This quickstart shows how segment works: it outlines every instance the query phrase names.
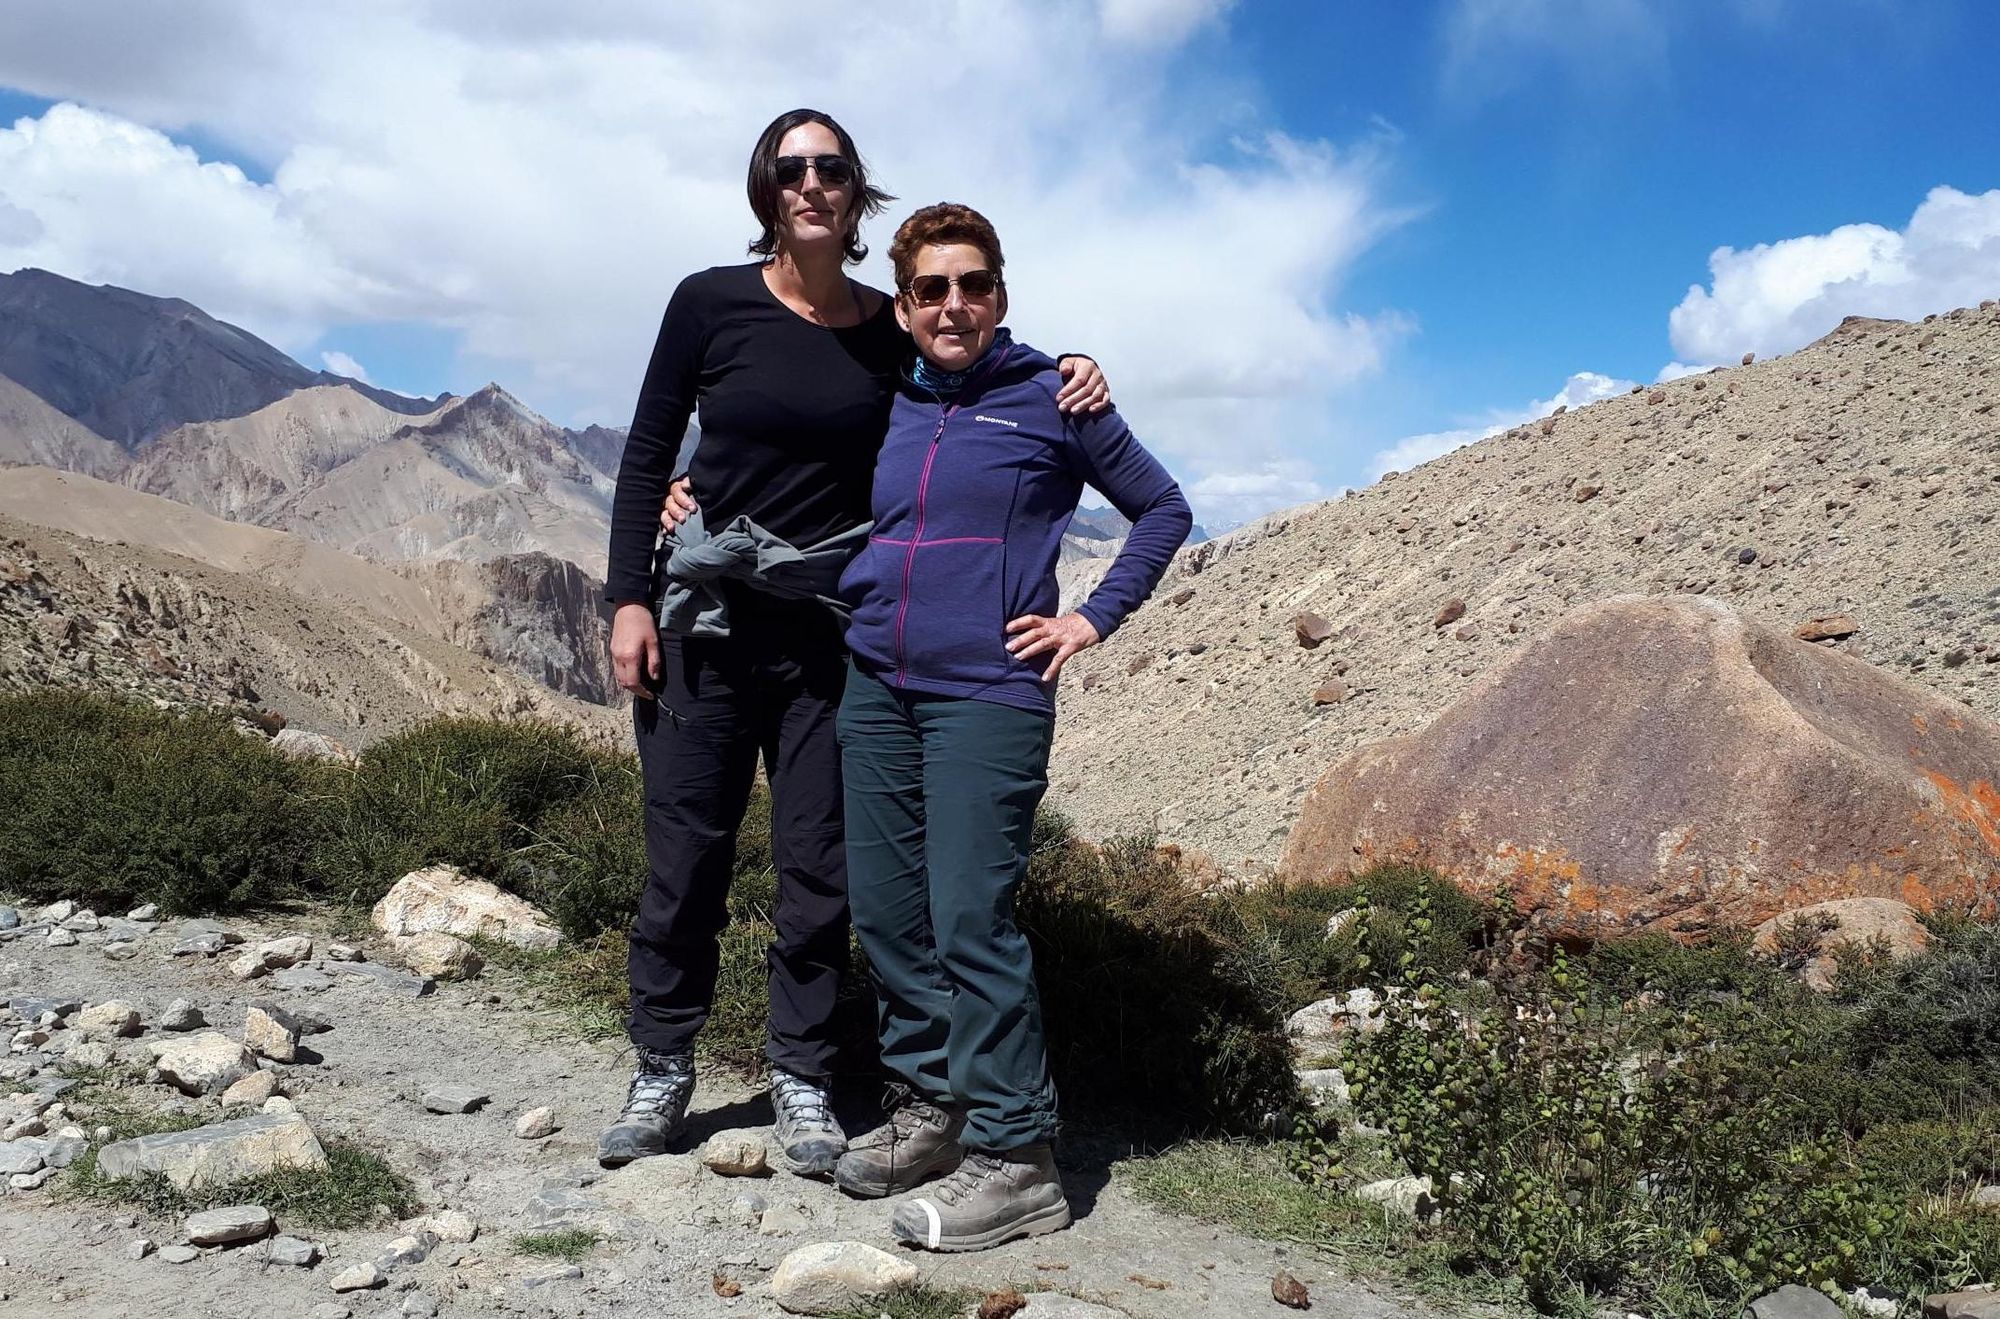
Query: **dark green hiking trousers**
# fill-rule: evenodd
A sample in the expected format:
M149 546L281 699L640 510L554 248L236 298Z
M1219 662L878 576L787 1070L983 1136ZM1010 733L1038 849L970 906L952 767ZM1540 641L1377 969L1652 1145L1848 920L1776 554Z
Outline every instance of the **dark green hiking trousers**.
M930 1100L958 1107L967 1115L966 1145L999 1152L1054 1137L1056 1105L1029 945L1013 920L1014 896L1027 870L1035 810L1045 792L1054 721L1043 715L992 702L895 690L882 679L852 667L837 724L842 753L851 916L877 982L883 1062L905 1083Z

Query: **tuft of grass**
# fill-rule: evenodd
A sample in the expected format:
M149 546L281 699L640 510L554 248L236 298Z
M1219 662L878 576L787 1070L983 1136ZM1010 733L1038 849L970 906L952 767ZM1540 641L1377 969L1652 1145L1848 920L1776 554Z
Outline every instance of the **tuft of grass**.
M515 1254L527 1256L559 1259L572 1264L580 1263L603 1238L599 1233L581 1227L554 1231L515 1235L511 1244Z
M885 1315L892 1319L964 1319L980 1301L982 1293L976 1290L940 1288L920 1285L897 1290L867 1303L837 1312L831 1319L881 1319Z
M1255 1140L1193 1140L1118 1166L1117 1177L1141 1200L1167 1212L1222 1226L1247 1236L1307 1247L1336 1256L1348 1272L1365 1279L1393 1279L1440 1303L1523 1306L1522 1292L1514 1282L1466 1272L1457 1266L1450 1243L1436 1229L1392 1219L1381 1208L1330 1188L1306 1183L1290 1168L1290 1143Z

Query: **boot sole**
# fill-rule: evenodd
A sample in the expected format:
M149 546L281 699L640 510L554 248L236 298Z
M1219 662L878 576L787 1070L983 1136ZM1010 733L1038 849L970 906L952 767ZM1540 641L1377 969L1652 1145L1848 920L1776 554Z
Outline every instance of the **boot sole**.
M913 1240L899 1232L895 1234L902 1245L942 1253L961 1253L988 1250L1018 1239L1054 1232L1069 1226L1072 1220L1066 1197L1052 1205L985 1232L955 1236L941 1235L935 1245L926 1240Z
M927 1181L955 1170L963 1160L964 1153L962 1148L955 1152L943 1151L925 1164L910 1170L914 1175L901 1179L872 1180L850 1175L845 1177L837 1164L834 1170L834 1181L844 1191L858 1198L871 1199L884 1198L911 1190Z
M771 1161L783 1170L801 1177L824 1178L834 1175L840 1155L836 1154L826 1162L795 1160L780 1149L773 1152Z

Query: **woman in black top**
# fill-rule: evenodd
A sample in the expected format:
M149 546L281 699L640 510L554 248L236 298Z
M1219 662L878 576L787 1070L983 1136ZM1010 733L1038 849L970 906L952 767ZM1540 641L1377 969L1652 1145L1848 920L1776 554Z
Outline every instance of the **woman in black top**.
M695 1081L691 1045L711 1009L735 843L761 753L771 787L777 933L769 954L771 1010L767 1044L781 1163L798 1173L828 1173L846 1145L826 1095L832 1053L828 1025L847 948L846 878L838 753L833 720L845 679L840 623L818 601L778 597L739 580L725 583L727 635L664 635L656 625L658 520L689 418L698 411L701 435L686 470L709 529L745 518L774 540L802 548L850 533L868 521L871 479L897 374L912 351L885 294L845 277L844 266L865 256L858 225L892 199L870 183L849 134L823 113L800 109L779 117L761 135L750 162L748 197L764 232L750 249L761 261L689 275L670 299L626 443L614 499L606 596L615 604L612 652L618 682L634 694L635 731L645 785L649 880L630 939L631 1031L638 1059L623 1113L600 1137L599 1160L609 1167L663 1151L682 1128ZM1086 358L1061 398L1071 410L1104 405L1103 377Z

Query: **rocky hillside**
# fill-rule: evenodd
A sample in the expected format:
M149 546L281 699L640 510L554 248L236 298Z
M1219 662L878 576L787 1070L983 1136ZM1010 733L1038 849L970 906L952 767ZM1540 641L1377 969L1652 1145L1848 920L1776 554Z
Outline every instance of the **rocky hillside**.
M292 533L282 541L247 539L205 518L120 502L80 485L53 491L40 476L0 481L0 507L27 522L99 539L121 536L308 594L325 592L512 666L562 693L601 703L614 702L599 581L623 432L601 426L576 432L551 424L493 384L465 398L409 399L302 366L269 345L182 302L25 271L0 278L0 468L43 467L104 478L236 524ZM360 572L353 554L392 566L401 574ZM309 553L311 542L343 553Z
M623 725L611 711L573 701L421 629L313 592L288 590L259 571L234 572L150 546L95 540L26 522L0 512L0 691L69 685L111 691L176 706L223 708L268 722L259 712L277 713L286 722L358 745L434 714L533 715L580 724L609 738Z
M1274 861L1309 787L1336 756L1360 744L1420 729L1484 670L1579 605L1621 593L1715 595L1757 620L1791 629L1822 618L1811 634L1990 715L2000 714L2000 303L1908 324L1855 319L1798 354L1660 385L1512 430L1341 499L1290 511L1181 553L1157 597L1105 645L1074 660L1064 687L1050 798L1093 834L1152 830L1232 864Z

